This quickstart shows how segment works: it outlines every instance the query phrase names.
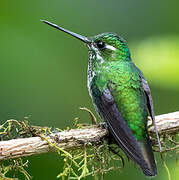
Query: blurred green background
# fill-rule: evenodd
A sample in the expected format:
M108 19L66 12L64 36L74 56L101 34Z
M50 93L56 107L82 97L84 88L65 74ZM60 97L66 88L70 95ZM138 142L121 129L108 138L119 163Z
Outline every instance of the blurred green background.
M79 117L81 122L91 122L88 114L79 110L79 107L86 106L94 111L87 89L86 81L87 75L88 52L86 47L79 41L40 22L40 19L46 19L70 30L87 36L91 36L103 32L116 32L125 38L128 42L132 54L133 60L140 68L144 73L150 85L154 101L156 115L176 111L179 109L178 99L179 95L179 25L178 21L179 13L178 9L179 5L179 1L171 0L150 1L136 0L132 1L128 0L123 1L115 0L92 0L88 1L82 0L55 0L51 1L45 0L17 1L5 0L1 0L0 13L0 105L0 123L11 118L22 120L24 116L28 116L31 124L35 125L56 127L63 128L71 124L75 117ZM47 154L45 155L29 157L29 171L34 180L38 180L55 179L62 168L62 163L57 155L53 154ZM141 180L146 179L140 170L132 163L126 162L126 167L120 172L116 172L108 173L104 180L123 179L127 180L131 178ZM176 164L175 157L171 157L167 160L171 173L173 179L179 179L179 172ZM168 178L162 164L160 158L156 154L158 165L158 176L153 180L164 180Z

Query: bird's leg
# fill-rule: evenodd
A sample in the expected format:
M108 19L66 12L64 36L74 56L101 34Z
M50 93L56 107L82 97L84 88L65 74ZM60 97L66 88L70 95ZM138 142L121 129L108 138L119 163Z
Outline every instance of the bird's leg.
M107 130L108 130L108 127L106 123L104 122L100 122L99 125L101 127Z
M148 117L148 121L152 122L150 123L152 124L148 125L147 129L148 127L148 129L154 126L154 122L152 121L150 117Z

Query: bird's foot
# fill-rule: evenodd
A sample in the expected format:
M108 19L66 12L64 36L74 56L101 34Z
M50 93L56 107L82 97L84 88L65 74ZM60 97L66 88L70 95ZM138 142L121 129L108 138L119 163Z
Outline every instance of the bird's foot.
M99 126L103 128L108 129L108 127L106 123L105 122L101 122L100 121Z

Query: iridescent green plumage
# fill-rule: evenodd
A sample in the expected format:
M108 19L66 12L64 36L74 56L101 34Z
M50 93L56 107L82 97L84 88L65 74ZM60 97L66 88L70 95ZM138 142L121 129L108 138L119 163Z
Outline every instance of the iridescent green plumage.
M88 79L88 87L90 95L91 96L96 110L99 114L106 122L110 133L116 142L123 150L129 158L130 158L140 166L146 176L155 176L157 173L156 166L147 130L147 122L148 110L151 115L158 140L158 135L155 124L155 117L154 115L152 99L148 85L142 73L131 60L130 52L125 41L115 33L105 33L89 38L77 34L69 31L54 24L44 21L46 23L77 38L86 43L89 49Z
M100 68L98 65L98 72L96 72L96 77L92 83L92 86L96 86L98 87L100 91L104 91L108 85L114 98L114 100L118 108L122 115L122 116L127 122L130 128L137 139L142 139L146 137L146 133L147 113L147 106L145 94L141 87L140 79L139 76L139 72L136 68L134 64L130 62L120 63L122 62L108 62L103 64Z
M93 86L97 86L100 91L104 91L108 85L110 87L115 103L117 106L123 117L127 122L135 137L139 140L146 138L147 134L146 130L147 120L147 102L145 93L141 84L140 71L134 64L131 60L129 50L124 40L115 34L111 33L105 33L92 38L94 42L102 41L108 45L106 46L112 46L113 48L100 51L98 50L91 51L93 58L93 64L90 70L95 74L93 82L91 82L92 89L94 89ZM94 93L93 96L97 96ZM96 54L99 53L100 55Z

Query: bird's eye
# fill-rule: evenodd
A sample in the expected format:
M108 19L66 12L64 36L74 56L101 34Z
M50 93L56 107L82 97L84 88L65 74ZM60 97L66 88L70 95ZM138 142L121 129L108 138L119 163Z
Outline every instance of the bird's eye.
M103 50L104 50L106 46L104 42L102 41L98 41L97 40L96 45L98 48L98 49Z

